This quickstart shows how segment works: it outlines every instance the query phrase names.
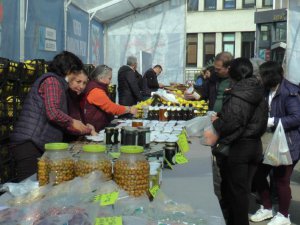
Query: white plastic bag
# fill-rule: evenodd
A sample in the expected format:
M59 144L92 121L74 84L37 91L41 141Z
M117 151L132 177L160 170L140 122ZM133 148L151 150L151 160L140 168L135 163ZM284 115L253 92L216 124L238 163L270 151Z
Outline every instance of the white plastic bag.
M186 121L185 126L187 133L189 137L200 137L203 135L204 129L204 128L208 127L211 123L210 118L210 116L199 116L201 117L196 117L190 120Z
M281 120L279 120L279 122L272 138L270 143L265 151L263 163L266 164L274 166L287 165L291 165L292 161L287 142L283 126L282 125Z

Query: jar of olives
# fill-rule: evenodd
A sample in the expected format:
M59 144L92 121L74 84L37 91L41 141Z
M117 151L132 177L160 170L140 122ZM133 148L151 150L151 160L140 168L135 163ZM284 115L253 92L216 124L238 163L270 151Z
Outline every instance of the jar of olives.
M67 143L46 143L45 146L45 152L42 156L38 161L38 174L37 172L39 184L41 186L48 184L48 183L59 184L64 181L72 180L75 176L74 171L74 161L71 155L68 150L69 146Z
M101 171L104 175L104 179L111 180L112 178L112 165L110 160L107 156L105 152L106 150L106 146L97 144L91 144L87 145L83 145L82 150L83 148L83 152L79 155L79 159L77 161L75 165L75 172L76 176L83 176L91 172L96 170Z
M114 179L117 184L122 188L129 193L129 195L137 197L147 193L149 186L149 175L150 167L148 162L143 154L143 147L139 146L121 146L120 150L121 154L117 161L114 164Z

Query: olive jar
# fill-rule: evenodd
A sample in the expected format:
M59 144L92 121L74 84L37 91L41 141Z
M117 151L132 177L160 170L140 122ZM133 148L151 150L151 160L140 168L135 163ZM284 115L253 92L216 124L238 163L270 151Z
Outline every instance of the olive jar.
M111 160L107 157L106 152L106 146L97 144L91 144L87 145L83 145L82 149L84 150L80 153L78 160L76 161L75 168L75 172L76 176L84 176L89 173L93 171L97 171L97 170L102 172L105 180L111 180L112 178L112 165Z
M38 174L37 172L39 184L41 186L51 183L56 185L62 182L71 180L75 177L74 168L74 161L68 149L70 144L64 143L46 143L45 146L45 151L41 158L38 161Z
M148 162L143 154L143 147L139 146L121 146L120 148L121 154L114 164L114 179L117 184L126 191L127 191L129 195L133 196L138 197L144 194L146 194L149 188L149 175L150 167Z

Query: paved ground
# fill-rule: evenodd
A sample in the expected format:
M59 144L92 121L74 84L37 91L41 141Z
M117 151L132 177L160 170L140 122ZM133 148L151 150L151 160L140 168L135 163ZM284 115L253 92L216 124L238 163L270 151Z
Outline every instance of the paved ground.
M290 215L291 221L293 225L300 225L300 215L299 211L300 207L300 164L299 162L296 166L292 176L291 183L292 195L292 199L290 207ZM251 225L266 225L268 222L268 220L258 223L251 223ZM251 208L254 209L254 207Z

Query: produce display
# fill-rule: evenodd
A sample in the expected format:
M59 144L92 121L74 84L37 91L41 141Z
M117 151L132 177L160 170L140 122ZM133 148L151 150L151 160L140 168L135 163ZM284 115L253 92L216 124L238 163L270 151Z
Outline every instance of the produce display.
M38 171L37 173L38 177L39 185L42 186L49 183L52 183L56 185L62 183L63 181L67 181L72 180L75 176L74 168L75 164L74 160L71 155L67 150L68 150L69 145L65 143L49 143L45 145L45 152L38 162Z
M202 116L206 115L208 109L208 105L206 101L202 100L188 100L184 99L183 90L168 90L168 94L173 96L172 100L164 98L163 96L155 95L148 99L144 101L139 102L136 106L138 110L137 117L146 119L155 120L188 120L193 118L197 116ZM158 114L163 113L163 116Z
M119 159L114 163L114 181L130 195L137 197L143 195L148 191L149 187L149 175L150 167L148 162L144 156L140 154L144 149L139 146L121 146L121 155Z

